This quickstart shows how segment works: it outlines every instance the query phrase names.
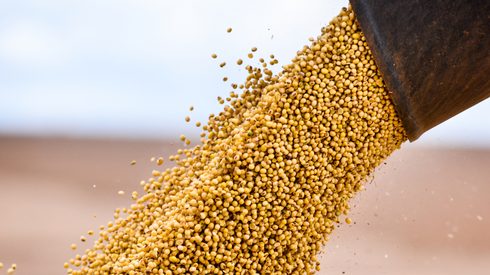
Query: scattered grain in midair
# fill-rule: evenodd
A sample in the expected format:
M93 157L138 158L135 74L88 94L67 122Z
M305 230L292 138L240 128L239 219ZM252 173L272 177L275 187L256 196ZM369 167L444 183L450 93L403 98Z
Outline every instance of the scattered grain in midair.
M105 228L101 227L100 237L84 255L69 261L73 268L66 271L72 274L311 274L319 270L318 253L336 226L349 211L348 203L377 165L399 147L406 137L384 84L351 9L343 9L311 44L302 48L288 65L275 75L267 69L247 66L248 76L238 97L230 96L231 101L218 115L209 115L209 121L203 128L206 134L202 143L190 149L179 150L177 154L168 158L176 162L174 167L152 174L152 178L141 183L145 192L127 209Z
M161 165L163 165L164 161L165 160L161 157L160 157L156 160L156 164L160 166Z
M16 264L12 264L12 266L7 270L7 274L10 275L14 274L15 273L17 269L17 265Z

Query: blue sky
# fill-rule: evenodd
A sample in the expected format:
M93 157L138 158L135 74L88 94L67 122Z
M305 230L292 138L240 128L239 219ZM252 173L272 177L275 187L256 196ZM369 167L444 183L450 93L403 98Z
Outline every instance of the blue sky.
M164 138L195 131L184 123L190 105L196 106L191 118L205 123L208 113L220 111L215 97L225 95L232 89L220 80L227 75L233 81L240 82L245 72L234 65L236 59L245 57L251 47L259 47L258 55L267 56L273 52L282 64L287 63L302 46L308 43L307 38L318 35L320 30L348 1L204 1L86 0L72 1L50 0L40 1L17 0L0 2L0 134L83 136L110 136ZM423 145L490 146L490 100L487 100L425 134L417 143ZM223 69L217 65L223 60L229 64ZM216 60L209 58L214 51L220 57ZM234 28L231 34L226 33L227 26Z

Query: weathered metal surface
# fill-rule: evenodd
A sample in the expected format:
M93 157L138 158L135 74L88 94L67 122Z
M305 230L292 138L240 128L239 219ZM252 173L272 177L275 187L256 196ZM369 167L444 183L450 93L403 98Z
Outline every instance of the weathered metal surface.
M381 72L411 141L415 140L426 131L483 100L490 96L490 0L350 0L351 4L377 64Z

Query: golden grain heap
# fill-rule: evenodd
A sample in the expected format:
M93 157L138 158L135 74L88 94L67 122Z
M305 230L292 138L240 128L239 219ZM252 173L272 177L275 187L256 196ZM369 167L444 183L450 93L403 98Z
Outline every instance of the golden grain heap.
M226 100L228 103L219 115L211 115L207 124L203 126L202 143L191 149L180 150L169 159L176 162L174 167L163 171L154 171L151 179L142 183L145 193L140 196L133 194L134 203L128 209L116 209L115 220L103 228L93 247L65 264L69 274L311 274L319 269L317 255L335 226L349 210L348 203L377 165L401 145L406 136L368 47L350 8L343 9L311 44L300 50L289 65L284 66L280 73L274 75L263 58L258 67L246 66L249 74L243 85L231 84L242 92L232 92ZM269 65L278 63L272 55Z

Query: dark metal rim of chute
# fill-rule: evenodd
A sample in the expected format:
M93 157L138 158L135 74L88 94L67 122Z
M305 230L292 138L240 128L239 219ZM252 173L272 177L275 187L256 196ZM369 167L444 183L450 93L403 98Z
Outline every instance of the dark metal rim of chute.
M383 77L410 141L414 141L426 131L476 104L490 96L490 0L350 0L354 12L378 67Z

